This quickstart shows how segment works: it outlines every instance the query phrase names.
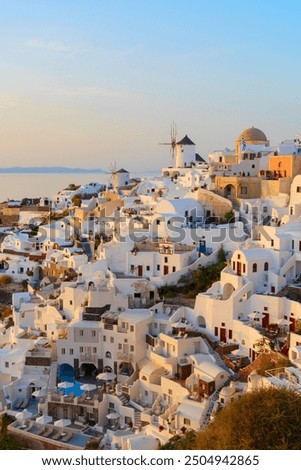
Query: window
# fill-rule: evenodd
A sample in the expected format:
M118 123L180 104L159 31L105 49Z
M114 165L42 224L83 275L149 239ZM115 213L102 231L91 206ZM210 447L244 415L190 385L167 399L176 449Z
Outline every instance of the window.
M122 350L122 345L120 342L118 345L118 349L121 350Z
M172 395L172 389L168 389L168 394L171 395Z
M156 221L157 226L158 225L160 225L160 220L158 218Z
M130 325L130 331L133 332L134 332L134 326L132 325Z
M184 418L184 425L186 425L190 426L191 424L191 423L190 419L186 418Z
M62 348L61 350L61 354L64 355L65 355L66 351L65 352L65 348Z
M222 327L225 327L225 323L223 321L221 324Z
M275 246L274 245L274 240L272 238L271 243L271 247Z
M269 264L270 263L266 262L264 264L264 271L268 271L269 269Z
M252 271L253 273L257 273L257 263L253 263Z
M241 255L239 254L238 253L237 257L240 261L241 258Z
M70 305L73 305L73 301L71 299L69 302Z
M111 353L112 352L108 351L105 353L105 357L111 359Z
M241 187L241 194L247 194L247 187Z
M79 332L79 336L83 336L84 333L83 330L80 330Z
M268 311L268 307L264 307L264 311Z
M73 355L74 351L73 348L70 348L69 350L69 354L72 355Z
M96 331L94 330L92 330L92 337L95 337L96 335Z
M134 346L132 345L130 345L130 351L133 352L134 352Z
M229 329L229 339L232 339L232 331L233 330Z
M294 249L294 240L292 240L291 243L291 248Z
M9 362L5 362L5 368L8 368L9 366Z
M217 336L218 336L218 327L215 327L214 330L214 335Z
M114 343L114 338L112 337L110 337L110 342L111 344Z
M157 271L160 271L160 265L157 265Z
M176 267L174 265L172 268L172 272L176 272Z
M97 352L97 347L93 347L93 353L96 354Z
M145 390L144 395L147 396L148 396L148 392L149 391Z
M81 347L79 349L81 354L82 352L83 354L83 347Z
M268 210L267 206L264 206L263 209L263 213L267 213Z
M233 261L232 266L233 266L233 270L235 270L235 261Z
M296 191L298 193L300 193L301 191L301 186L297 186Z
M106 342L106 336L103 336L103 342Z
M168 263L168 257L165 256L164 259L164 263Z
M246 271L246 266L244 262L243 264L243 273L247 272Z
M150 266L146 266L146 271L150 271Z

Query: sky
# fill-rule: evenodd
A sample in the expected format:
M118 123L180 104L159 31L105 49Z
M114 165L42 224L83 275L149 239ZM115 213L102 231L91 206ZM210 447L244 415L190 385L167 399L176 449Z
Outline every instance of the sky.
M301 94L300 83L301 69L300 36L301 5L299 0L255 0L247 2L239 0L28 0L0 0L0 166L63 166L108 169L112 164L132 170L152 170L170 164L169 148L158 143L169 141L171 123L176 122L179 141L186 133L195 142L197 151L203 156L216 149L231 148L241 131L252 126L262 129L274 145L301 132Z

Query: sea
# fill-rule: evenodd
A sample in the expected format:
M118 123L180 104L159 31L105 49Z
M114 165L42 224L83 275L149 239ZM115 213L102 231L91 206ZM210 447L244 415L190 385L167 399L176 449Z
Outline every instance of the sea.
M18 173L10 173L0 174L0 203L9 200L19 200L25 198L48 197L52 197L60 190L66 188L72 183L77 185L87 184L93 182L108 184L110 180L110 174L102 173L83 173L26 173L22 174ZM144 174L141 172L130 173L131 177L148 177L159 176L160 172L158 171L151 171Z

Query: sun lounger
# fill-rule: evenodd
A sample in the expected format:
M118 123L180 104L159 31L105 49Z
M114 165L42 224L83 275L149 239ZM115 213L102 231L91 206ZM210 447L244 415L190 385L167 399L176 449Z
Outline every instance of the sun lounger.
M64 442L68 442L72 437L73 436L73 432L69 431L61 440Z
M36 433L37 435L41 435L45 432L46 428L46 425L42 425L38 430Z
M53 433L54 429L55 428L49 427L45 430L47 431L43 433L43 437L47 437L45 438L51 437L49 436Z
M53 439L57 440L60 439L61 435L65 432L61 431L63 430L61 429L55 433L52 438Z

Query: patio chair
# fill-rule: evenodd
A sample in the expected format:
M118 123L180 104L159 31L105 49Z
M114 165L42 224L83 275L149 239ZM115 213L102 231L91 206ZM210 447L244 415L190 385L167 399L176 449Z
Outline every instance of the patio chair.
M46 425L42 425L37 431L36 433L39 437L41 435L45 432L46 428Z
M72 438L73 434L72 430L71 432L70 430L65 436L60 439L64 442L67 442Z
M49 427L47 429L46 427L46 431L43 433L43 437L47 438L51 437L49 436L54 432L54 428L50 427Z

